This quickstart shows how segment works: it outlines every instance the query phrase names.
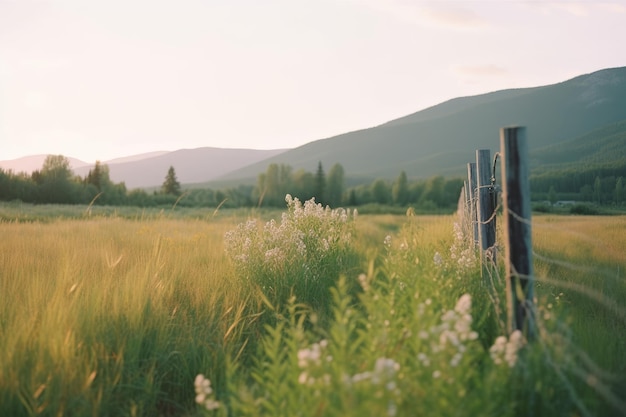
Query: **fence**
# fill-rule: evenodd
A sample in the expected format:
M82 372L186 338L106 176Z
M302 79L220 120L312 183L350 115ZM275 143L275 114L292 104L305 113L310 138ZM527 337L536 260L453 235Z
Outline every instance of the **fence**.
M506 275L507 323L509 333L515 330L523 330L530 340L535 332L532 318L534 310L533 302L534 290L532 256L530 190L528 177L526 128L522 127L511 127L500 129L500 151L495 154L492 165L490 150L481 149L476 151L476 162L468 163L468 178L461 191L458 210L462 229L466 236L466 242L479 250L483 276L494 273L498 267L498 254L496 240L496 222L501 208L503 223L504 266ZM496 171L498 159L500 157L501 179L501 188L496 181Z

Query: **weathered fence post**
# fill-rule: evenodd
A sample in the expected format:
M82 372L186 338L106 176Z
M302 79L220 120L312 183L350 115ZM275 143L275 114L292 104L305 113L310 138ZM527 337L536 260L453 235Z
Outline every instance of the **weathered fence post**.
M506 267L506 276L509 332L516 330L526 330L527 338L531 339L534 335L533 311L534 281L532 259L530 188L528 177L526 129L522 127L511 127L500 129L500 139L502 159L502 173Z
M467 163L468 172L469 206L470 221L471 227L473 231L473 240L474 246L478 246L478 227L477 220L476 197L476 163Z
M478 194L477 199L477 217L479 242L481 251L480 254L481 263L483 267L496 262L495 253L495 240L496 236L495 219L493 201L493 191L491 181L491 153L489 149L476 150L476 169Z

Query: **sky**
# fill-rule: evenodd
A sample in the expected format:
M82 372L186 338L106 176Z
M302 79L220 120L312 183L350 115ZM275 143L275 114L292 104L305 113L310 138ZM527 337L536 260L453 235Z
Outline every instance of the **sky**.
M147 152L205 147L262 149L294 148L309 142L360 129L369 128L454 98L506 89L548 85L606 68L626 66L626 1L533 1L485 0L481 1L357 0L0 0L0 161L38 154L59 154L88 162L101 161Z

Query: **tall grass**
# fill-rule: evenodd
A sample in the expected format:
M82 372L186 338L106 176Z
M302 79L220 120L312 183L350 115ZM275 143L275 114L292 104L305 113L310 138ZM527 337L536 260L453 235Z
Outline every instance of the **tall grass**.
M516 407L511 407L512 395L505 390L512 372L508 366L492 361L489 347L494 341L477 332L476 321L484 320L489 308L482 306L476 315L472 307L472 292L477 293L480 273L477 265L466 268L462 279L437 263L437 253L450 249L451 228L445 238L439 225L424 225L414 216L398 234L385 236L380 262L358 278L363 291L355 297L346 282L356 277L343 277L332 291L333 319L327 327L306 328L308 309L295 300L281 313L282 320L266 332L256 361L249 374L235 363L229 369L229 395L224 398L224 407L235 415L307 416L326 415L349 416L380 415L515 415ZM443 240L432 245L434 235Z
M626 239L624 218L536 217L534 232L540 336L533 344L505 333L502 324L503 283L499 274L484 282L475 257L462 255L453 233L453 216L361 216L344 223L328 213L297 224L292 217L295 207L285 213L206 213L185 218L179 210L146 216L107 213L62 220L50 218L35 220L26 212L20 220L0 224L0 416L49 415L79 416L90 415L184 416L201 415L500 415L624 415L624 337L622 315L625 297L623 273ZM242 229L233 239L256 239L263 256L274 247L292 250L286 234L264 241L264 233L276 232L285 223L284 231L303 231L310 252L290 252L279 292L260 292L269 273L258 264L242 273L232 256L246 252L235 250L223 239L230 231ZM324 243L332 230L351 239L329 253ZM296 287L309 270L311 282L324 282L324 297L315 286ZM250 219L256 222L252 238L244 229ZM210 400L211 412L193 400ZM273 226L263 227L273 217Z
M458 252L462 248L450 238L435 244L414 217L398 234L386 236L381 260L358 278L363 291L357 296L348 290L350 277L343 277L333 289L333 319L325 326L306 327L309 310L294 297L286 309L280 311L277 324L267 328L255 364L249 372L235 361L229 368L229 393L223 397L223 411L238 415L339 415L343 416L380 415L544 415L548 416L607 415L626 413L626 405L621 398L621 376L601 369L576 343L562 311L546 301L546 294L540 294L536 318L537 336L529 342L519 330L510 335L504 334L502 303L497 301L504 298L503 273L495 273L488 282L482 279L477 257ZM622 344L623 334L612 334Z
M358 256L351 245L355 230L353 221L356 215L342 209L332 210L317 203L313 199L303 203L287 194L287 211L283 213L279 223L272 219L261 226L256 220L249 220L226 234L225 239L226 249L235 266L238 275L260 290L270 306L285 304L292 293L301 301L315 309L324 317L328 307L329 290L334 284L340 274L350 271L355 274L354 269L359 263Z
M533 240L538 291L542 303L548 310L553 310L567 326L569 331L567 341L581 351L581 367L587 357L604 370L608 370L608 376L613 382L614 391L620 398L626 398L626 362L623 357L626 350L626 281L624 272L626 268L626 216L578 216L574 217L538 216L534 222ZM583 376L572 380L579 390L583 391L593 387L594 379ZM604 413L612 412L609 407ZM595 372L586 372L591 375Z
M237 356L256 317L249 305L251 296L239 284L224 256L222 238L229 222L214 223L167 220L148 222L131 222L118 219L105 219L96 221L58 222L47 224L3 224L0 246L0 292L4 300L0 305L0 402L3 415L177 415L190 408L194 390L189 385L197 369L208 369L218 381L226 357Z

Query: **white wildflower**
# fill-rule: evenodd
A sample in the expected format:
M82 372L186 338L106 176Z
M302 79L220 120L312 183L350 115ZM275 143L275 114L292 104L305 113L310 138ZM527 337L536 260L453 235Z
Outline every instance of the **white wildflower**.
M379 384L379 383L392 380L396 373L400 369L400 365L392 359L381 357L376 360L372 377L372 382L375 384Z
M508 339L504 336L499 336L489 350L491 357L495 364L499 365L506 362L509 367L514 367L518 358L518 352L525 343L522 333L518 330L515 330Z
M204 406L208 411L214 410L220 407L220 403L212 398L213 391L211 385L211 381L202 374L198 374L195 379L194 383L196 395L195 399L196 403Z
M443 264L443 259L440 253L438 252L437 251L434 255L433 260L434 262L437 267L441 267Z
M305 372L300 373L298 380L298 382L302 385L306 384L306 383L308 379L308 374L305 370Z
M467 314L470 312L471 308L471 297L470 295L466 293L459 298L455 307L455 311L456 311L460 314Z
M327 340L322 340L318 343L315 343L308 348L303 349L299 350L297 354L298 360L298 364L300 368L305 368L312 365L321 365L322 351L327 347L328 343ZM327 361L332 360L332 357L326 356L325 358Z
M360 284L364 291L368 291L370 287L367 275L362 273L358 276L359 285Z
M356 383L366 380L370 379L372 377L372 373L368 371L367 372L359 373L355 374L351 379L351 382Z

